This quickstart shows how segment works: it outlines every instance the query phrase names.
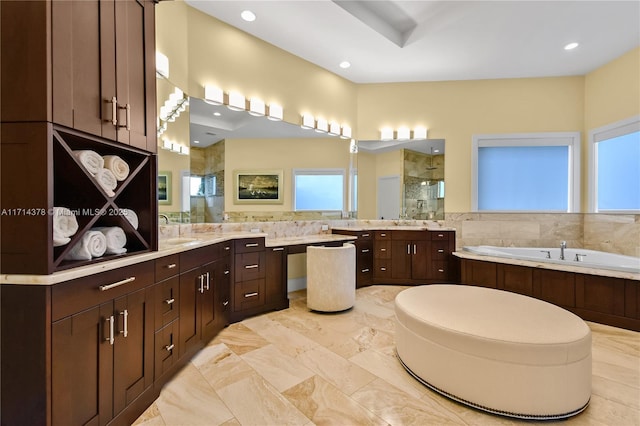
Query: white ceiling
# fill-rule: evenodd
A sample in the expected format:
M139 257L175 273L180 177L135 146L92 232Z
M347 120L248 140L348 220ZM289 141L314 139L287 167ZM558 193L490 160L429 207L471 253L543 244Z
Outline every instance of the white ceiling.
M583 75L640 45L640 1L402 1L380 0L375 1L305 0L220 1L186 0L188 4L229 24L356 83L459 80ZM239 14L248 8L258 16L254 22L244 22ZM581 44L571 52L563 49L566 44L574 41ZM346 59L353 65L347 69L341 69L338 64Z

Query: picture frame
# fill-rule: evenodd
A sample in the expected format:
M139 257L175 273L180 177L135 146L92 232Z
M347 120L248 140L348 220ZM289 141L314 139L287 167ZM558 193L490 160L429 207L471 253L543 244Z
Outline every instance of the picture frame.
M283 204L283 170L272 169L266 170L234 170L234 204Z
M158 199L158 204L163 205L169 205L172 203L171 198L172 179L172 175L170 171L158 171L157 195Z

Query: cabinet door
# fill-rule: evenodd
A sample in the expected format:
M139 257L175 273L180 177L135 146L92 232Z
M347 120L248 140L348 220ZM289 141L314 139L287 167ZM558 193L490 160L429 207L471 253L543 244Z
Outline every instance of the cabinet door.
M104 86L101 81L101 39L106 36L106 40L114 38L108 36L108 26L102 25L100 20L110 16L113 20L113 11L109 14L101 14L101 5L99 1L51 1L51 22L52 100L52 110L53 122L98 136L102 136L102 100L101 89L115 97L115 78L110 88L107 80ZM111 60L111 66L115 63Z
M405 279L411 279L412 275L412 250L411 241L401 240L393 240L391 249L392 273L392 278Z
M198 318L200 298L199 296L202 283L200 267L180 274L180 330L179 337L180 341L179 350L181 356L197 345L200 339L199 334L199 326L200 318Z
M146 389L153 383L153 357L154 353L153 342L154 327L153 322L153 290L145 288L128 294L114 301L114 315L116 323L116 335L113 347L114 351L113 376L113 398L114 416L118 414Z
M113 345L109 339L113 312L113 303L109 302L65 318L52 324L52 425L81 425L88 424L103 425L113 418L112 404L113 384L112 378L113 364Z
M205 266L201 271L204 283L201 292L198 288L199 296L202 300L200 306L201 311L200 314L201 339L206 341L215 335L217 322L216 313L216 285L220 277L218 271L220 262L218 261Z
M155 57L155 53L154 6L153 2L142 0L116 0L115 5L115 71L117 89L118 141L149 151L155 151Z
M426 241L412 241L410 246L411 250L411 278L421 280L427 279L429 274L430 256L430 244Z

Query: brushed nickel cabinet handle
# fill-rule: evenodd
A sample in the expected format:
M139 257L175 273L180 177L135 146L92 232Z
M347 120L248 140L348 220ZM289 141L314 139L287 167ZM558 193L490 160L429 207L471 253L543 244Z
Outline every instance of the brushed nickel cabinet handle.
M167 299L163 302L169 305L173 304L175 301L175 299L173 298L169 299Z
M413 244L413 254L415 255L417 252L416 248L416 244Z
M444 271L444 269L438 269L438 272L443 273Z
M251 265L247 265L246 264L245 269L254 269L259 267L259 265L257 264L253 264Z
M381 233L380 236L382 237L386 237L386 233Z
M199 280L199 286L198 290L200 293L204 293L204 275L200 275L198 278Z
M253 297L258 295L258 292L253 292L251 293L247 293L243 296L246 298Z
M126 130L130 130L130 125L131 109L130 104L126 104L123 106L118 105L117 108L120 110L125 110L125 116L126 120L125 124L116 124L118 128L126 128Z
M111 284L98 286L100 291L105 291L122 285L126 284L135 280L137 278L133 277L130 277L125 279Z
M231 272L229 270L225 270L224 273L226 275L227 275Z
M174 263L172 263L167 265L166 266L167 269L172 269L176 267L178 265Z
M207 292L210 288L210 272L206 272L206 285L205 290L207 290Z
M106 119L103 121L107 122L111 122L112 126L117 126L117 100L115 96L110 99L104 99L105 103L109 104L110 102L111 106L111 119Z
M381 248L380 251L385 252L386 252L386 248Z
M361 252L363 253L367 253L371 250L367 249L362 249Z
M249 243L245 244L245 247L257 247L260 245L257 243Z
M364 269L360 272L364 273L369 272L369 269Z
M438 251L436 252L440 253L444 253L444 249L438 249Z
M164 347L164 349L165 349L169 352L170 352L174 349L175 345L173 344L171 344Z
M371 235L368 233L364 234L362 234L361 237L368 237Z
M380 270L382 271L386 271L387 270L386 267L381 267Z
M114 336L115 332L114 325L114 316L112 315L105 319L106 320L104 321L109 323L109 333L107 337L106 336L105 341L108 341L110 345L113 345L115 340Z
M407 253L408 255L412 254L410 252L410 244L407 244Z
M223 248L227 251L230 250L230 246L226 246Z
M223 307L224 305L226 307L229 303L229 301L224 301L223 303Z
M283 251L284 249L283 247L279 247L277 248L273 248L272 251Z
M125 339L128 335L128 310L126 309L121 312L120 313L120 314L123 318L123 330L120 331L120 335L121 333Z

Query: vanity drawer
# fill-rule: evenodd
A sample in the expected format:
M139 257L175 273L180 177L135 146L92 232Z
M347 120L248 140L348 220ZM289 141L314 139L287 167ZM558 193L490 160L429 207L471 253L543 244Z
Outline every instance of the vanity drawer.
M391 259L391 239L387 240L380 241L376 240L374 246L374 258L381 259Z
M452 231L429 231L430 236L432 241L439 240L449 240L454 238L454 232Z
M449 242L447 241L431 241L431 259L435 261L438 260L448 260L450 255Z
M442 261L433 261L430 268L429 273L429 278L438 280L446 281L450 281L453 276L453 266L452 262Z
M244 310L262 306L265 302L265 279L255 279L257 280L244 281L240 283L236 283L234 289L234 311L242 311Z
M356 286L357 288L370 285L372 282L373 272L373 268L371 262L368 264L358 264L356 271Z
M154 349L155 367L155 379L157 380L164 374L170 370L173 365L178 361L179 353L178 343L179 341L179 321L177 320L170 323L155 333Z
M251 252L264 251L265 249L265 240L263 236L258 238L250 238L238 240L235 241L235 254Z
M391 232L389 231L374 231L374 236L375 240L391 240Z
M158 282L170 277L178 274L180 270L180 255L178 254L163 257L155 260L155 281Z
M237 254L235 256L235 281L237 282L256 279L265 277L266 267L265 269L266 254L264 250L260 252L252 252Z
M155 328L158 329L168 324L178 318L179 312L179 277L175 276L155 285L154 292L155 302Z
M154 261L148 261L72 280L54 285L51 290L52 306L52 322L113 299L154 284L155 268Z
M374 278L391 278L391 274L392 270L391 265L392 263L390 259L374 259Z
M359 241L358 239L358 243L356 245L356 253L358 257L371 257L373 253L373 245L372 241Z

